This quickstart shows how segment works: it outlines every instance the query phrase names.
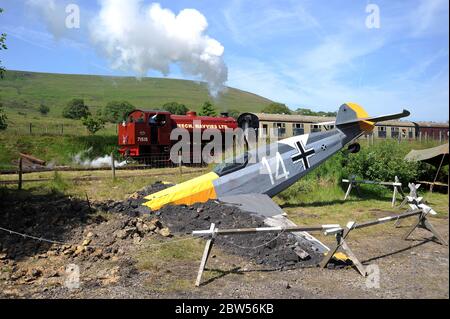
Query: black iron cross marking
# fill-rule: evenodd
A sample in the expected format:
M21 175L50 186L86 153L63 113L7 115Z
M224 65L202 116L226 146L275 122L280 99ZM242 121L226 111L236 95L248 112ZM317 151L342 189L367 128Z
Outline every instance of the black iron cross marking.
M303 166L305 170L309 168L310 166L309 161L309 157L314 156L315 152L313 148L306 150L301 141L297 141L295 144L297 149L299 153L291 157L294 163L296 163L301 160L303 164Z

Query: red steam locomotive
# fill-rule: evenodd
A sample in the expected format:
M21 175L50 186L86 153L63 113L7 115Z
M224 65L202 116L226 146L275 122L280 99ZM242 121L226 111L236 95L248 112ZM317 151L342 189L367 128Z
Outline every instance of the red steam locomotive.
M238 122L226 113L222 113L220 117L197 116L196 112L190 111L185 115L174 115L167 111L153 110L134 110L127 115L127 120L120 124L118 128L118 143L120 147L119 152L126 158L130 158L135 159L141 162L157 158L161 161L169 161L170 149L178 140L170 140L171 131L176 128L185 128L189 133L192 140L194 124L198 128L200 128L202 133L205 129L212 128L217 129L223 134L227 128L234 129L238 127ZM201 140L203 145L210 141Z

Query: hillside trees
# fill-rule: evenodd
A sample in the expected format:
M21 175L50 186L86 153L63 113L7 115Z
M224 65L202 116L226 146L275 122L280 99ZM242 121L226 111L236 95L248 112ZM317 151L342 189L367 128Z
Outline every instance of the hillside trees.
M190 110L183 104L181 104L177 102L168 102L170 103L166 103L161 107L165 110L173 114L180 115L184 115Z
M208 101L207 101L205 102L204 102L199 113L199 115L204 116L217 116L217 113L212 103Z
M130 112L134 110L135 108L132 104L127 101L112 101L108 103L107 103L103 110L102 115L103 120L109 122L114 123L118 123L126 119L126 115Z
M64 108L63 113L63 117L71 119L80 119L86 117L90 114L88 106L86 105L85 104L83 99L79 99L75 98L68 102L67 106Z
M274 114L290 114L292 113L290 109L284 104L280 103L272 103L268 105L262 110L263 113Z
M321 116L332 117L336 117L337 113L338 112L335 112L313 111L311 109L303 108L298 108L295 112L295 114L301 115L312 116Z

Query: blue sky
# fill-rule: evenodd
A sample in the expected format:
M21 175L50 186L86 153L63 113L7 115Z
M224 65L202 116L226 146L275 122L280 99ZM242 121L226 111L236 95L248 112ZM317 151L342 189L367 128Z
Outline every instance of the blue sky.
M370 1L347 0L333 1L318 0L304 1L159 1L161 7L169 9L176 14L186 8L196 9L207 19L208 26L204 33L224 46L223 60L229 70L226 85L249 91L286 104L292 109L302 107L330 111L336 110L342 102L351 101L359 103L372 115L395 112L405 108L411 111L413 120L449 121L449 92L449 9L447 0ZM9 49L0 53L0 58L8 69L49 72L112 75L136 75L132 69L112 69L112 62L92 40L89 34L89 25L101 8L100 2L76 0L57 2L61 4L74 3L80 6L80 29L72 29L61 32L47 21L42 12L25 1L9 0L0 0L0 6L6 10L0 17L0 31L8 33L7 44ZM380 11L380 28L366 28L367 4L376 4ZM195 79L199 78L182 72L179 65L173 64L167 76L176 78ZM150 76L163 76L160 71L151 70L145 73ZM152 1L142 1L144 7Z

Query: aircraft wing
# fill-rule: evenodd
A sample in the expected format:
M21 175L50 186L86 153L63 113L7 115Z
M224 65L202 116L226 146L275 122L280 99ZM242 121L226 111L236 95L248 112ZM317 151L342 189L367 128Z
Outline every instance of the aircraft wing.
M218 198L218 201L227 205L239 207L242 210L265 218L285 214L281 208L266 194L261 194L256 193L252 194L246 194L226 196Z
M217 200L223 204L237 207L244 211L263 217L266 225L273 227L281 227L296 226L296 224L287 218L286 214L267 194L254 193L249 194L235 195L220 197ZM330 250L328 247L307 232L297 231L299 232L290 232L296 237L297 241L303 245L309 247L313 250L320 253L325 253Z

